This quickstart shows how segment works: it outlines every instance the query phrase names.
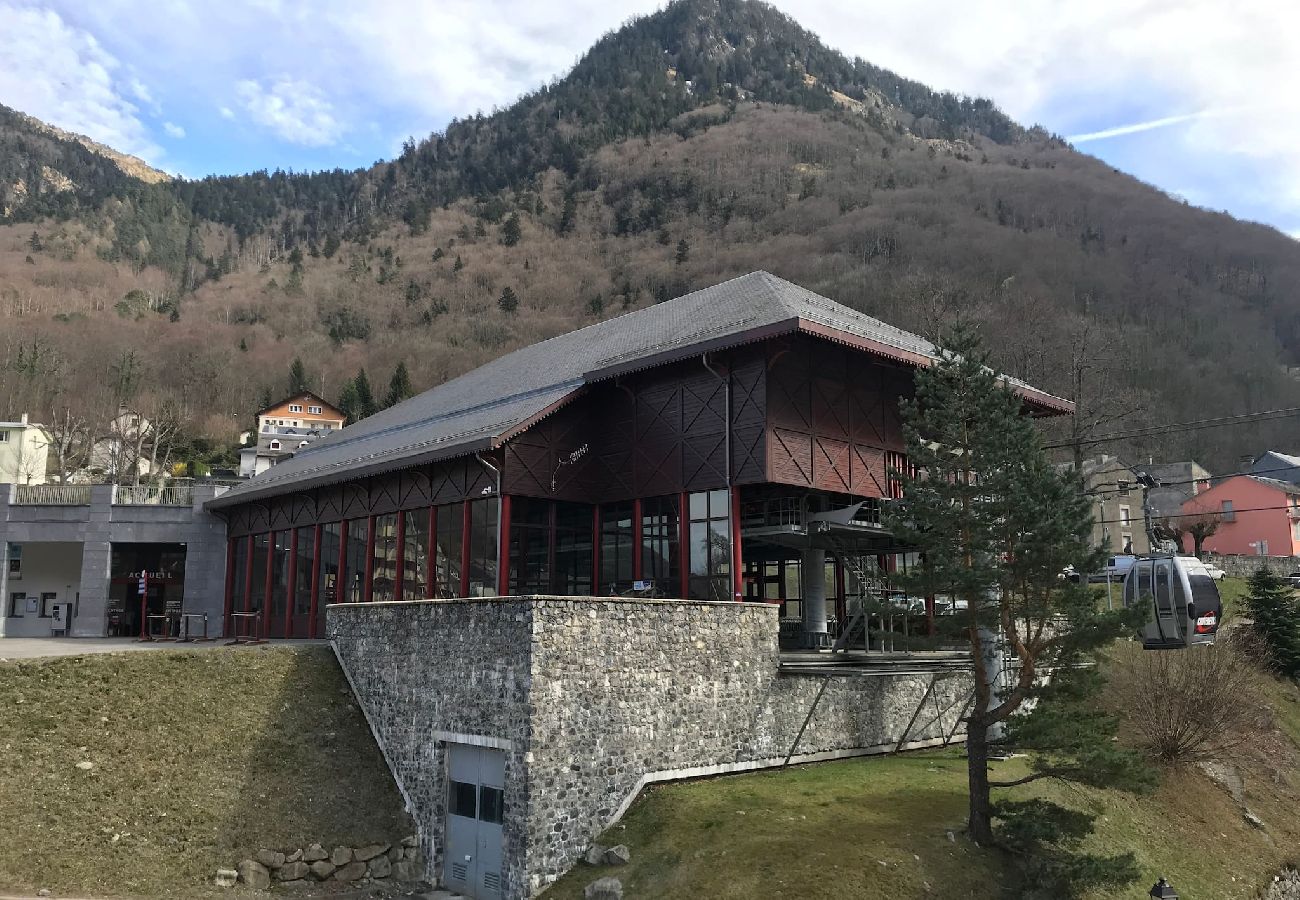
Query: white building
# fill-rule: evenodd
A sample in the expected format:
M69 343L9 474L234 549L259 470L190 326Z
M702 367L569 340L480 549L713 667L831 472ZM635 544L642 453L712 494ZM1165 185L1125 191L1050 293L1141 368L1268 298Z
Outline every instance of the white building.
M28 415L24 413L17 421L0 421L0 483L33 484L45 484L51 438L44 427L29 421Z

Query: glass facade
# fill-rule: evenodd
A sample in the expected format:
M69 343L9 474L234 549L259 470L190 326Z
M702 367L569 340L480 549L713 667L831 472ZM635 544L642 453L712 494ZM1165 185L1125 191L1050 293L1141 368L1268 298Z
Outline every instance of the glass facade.
M634 504L629 502L602 505L600 517L600 591L606 595L621 595L632 590L634 578L634 546L635 542L634 521Z
M286 637L285 619L288 606L289 560L292 535L291 531L279 531L274 534L275 542L271 559L272 569L271 594L269 601L269 616L265 633L275 637Z
M293 577L293 616L292 637L307 637L311 605L311 596L313 573L315 565L315 527L303 527L297 529L297 550L296 567Z
M429 573L429 544L430 508L404 511L403 542L401 561L403 574L402 581L402 600L419 600L428 597Z
M731 600L731 556L732 552L729 496L726 490L691 493L688 499L690 526L688 595L690 599L717 600Z
M327 605L340 602L341 596L339 588L339 568L342 525L339 521L321 525L320 545L318 549L318 592L315 623L315 633L317 637L326 637L325 622L325 610Z
M497 570L497 547L499 534L498 521L499 502L496 496L470 501L471 514L470 518L469 539L468 596L494 596L498 593Z
M515 595L550 593L552 547L551 542L552 506L549 501L520 497L512 497L509 535L509 592Z
M592 505L556 501L554 505L555 527L554 563L551 584L551 592L559 595L590 595L593 590L593 511Z
M372 556L372 582L370 599L375 602L396 600L396 591L399 547L397 542L398 522L398 514L388 514L374 517L374 542Z
M266 581L267 567L270 557L270 534L262 534L254 536L253 543L253 560L252 579L246 611L253 612L266 611ZM246 628L237 629L237 633L251 633L252 623L246 623Z
M245 609L246 601L246 587L245 578L248 556L249 540L246 536L230 540L230 549L232 560L230 567L232 576L230 588L230 601L229 609L233 611L241 611Z
M654 582L654 594L661 596L673 596L679 593L680 573L679 499L676 495L643 500L641 521L642 543L642 566L641 579Z
M369 521L367 517L347 520L346 539L346 549L342 577L343 585L342 602L355 603L365 600L365 583L367 560L367 543L369 531Z
M458 502L437 507L435 511L437 536L436 545L433 596L437 598L452 598L462 596L462 581L463 517L464 503Z

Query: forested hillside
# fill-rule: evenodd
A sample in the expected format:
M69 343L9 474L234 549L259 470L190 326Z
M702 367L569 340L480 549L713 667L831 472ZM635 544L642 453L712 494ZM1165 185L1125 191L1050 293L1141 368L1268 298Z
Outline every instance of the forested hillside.
M989 102L941 94L860 61L844 59L771 7L741 0L684 0L602 39L567 75L496 114L462 119L367 170L144 183L80 144L32 129L30 122L0 109L0 413L28 412L48 421L69 411L91 422L127 401L177 424L179 434L228 442L266 394L286 390L290 361L300 356L312 384L333 400L363 366L380 397L397 362L405 361L416 389L430 386L515 347L760 267L901 326L932 336L960 316L979 323L1005 369L1058 394L1079 398L1084 432L1300 404L1300 386L1283 369L1300 361L1300 244L1274 230L1187 206L1066 146L1061 140L1010 121ZM1290 446L1286 422L1184 434L1109 448L1230 468L1240 454Z

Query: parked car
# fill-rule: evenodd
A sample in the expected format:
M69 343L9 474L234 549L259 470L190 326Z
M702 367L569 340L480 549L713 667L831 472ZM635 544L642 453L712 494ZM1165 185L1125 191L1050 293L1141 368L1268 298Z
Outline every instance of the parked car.
M1121 582L1137 560L1136 555L1116 555L1108 558L1102 570L1089 576L1089 581L1094 583L1110 581Z
M1226 575L1226 571L1210 563L1205 563L1204 566L1210 578L1217 581L1223 579Z
M1287 580L1293 588L1300 588L1300 571L1290 573L1287 577Z

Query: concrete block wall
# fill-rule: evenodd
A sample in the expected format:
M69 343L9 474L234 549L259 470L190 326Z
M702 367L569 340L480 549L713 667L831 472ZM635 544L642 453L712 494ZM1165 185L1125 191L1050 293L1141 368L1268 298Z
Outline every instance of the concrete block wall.
M613 824L647 782L757 768L892 749L906 735L908 747L938 742L956 731L972 681L964 672L932 682L931 675L822 676L779 672L777 609L769 605L604 598L531 597L331 606L326 615L337 653L413 808L435 879L440 876L445 787L442 772L447 735L459 733L507 750L506 897L533 896L573 865L599 833Z

